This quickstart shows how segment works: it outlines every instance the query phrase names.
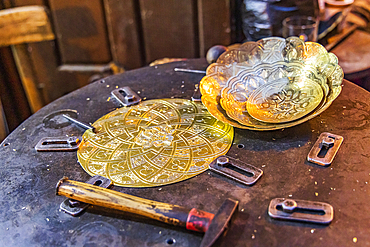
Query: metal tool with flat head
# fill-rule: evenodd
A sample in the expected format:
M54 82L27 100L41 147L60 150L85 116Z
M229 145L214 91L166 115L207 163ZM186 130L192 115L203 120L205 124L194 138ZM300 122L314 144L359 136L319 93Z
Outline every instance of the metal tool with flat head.
M166 203L158 202L133 196L108 189L85 183L71 180L64 178L58 182L56 189L56 194L65 196L74 200L90 204L113 209L144 216L156 220L172 225L185 227L189 230L201 232L205 232L204 238L201 244L204 247L212 245L222 233L226 230L229 223L237 209L239 202L231 199L227 199L216 214L214 214L194 208L189 209L176 205L171 205Z
M201 243L200 247L212 246L219 238L228 228L233 216L235 215L235 211L237 211L238 207L238 201L235 201L230 199L226 199L214 217L211 223L211 224L205 234Z

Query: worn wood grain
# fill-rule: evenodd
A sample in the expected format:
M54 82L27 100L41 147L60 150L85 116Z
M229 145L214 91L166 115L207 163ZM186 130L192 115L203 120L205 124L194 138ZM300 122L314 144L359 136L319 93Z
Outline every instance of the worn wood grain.
M56 189L56 194L66 196L70 198L90 204L135 214L143 216L177 226L185 227L186 225L188 214L190 210L176 205L172 205L165 203L159 202L138 197L108 189L103 188L85 183L71 180L65 179L60 180Z
M115 0L66 0L62 1L54 0L5 0L2 6L11 7L29 5L45 5L51 8L49 12L53 26L48 31L54 31L56 40L33 43L33 40L23 40L27 45L19 46L21 50L15 52L17 63L26 93L33 112L48 103L80 87L87 85L92 75L105 73L106 65L113 63L122 71L121 66L127 69L133 69L148 64L152 61L166 57L173 58L189 58L203 56L209 47L215 44L229 44L229 17L230 0L218 0L214 1L206 0L185 0L181 1L171 0L129 0L125 1ZM43 17L47 18L47 12L43 6L44 13Z
M0 46L5 46L24 43L37 42L47 40L53 40L55 37L50 24L45 8L41 6L27 6L25 7L21 7L9 9L1 10L0 13Z
M360 30L355 30L352 35L348 37L334 48L330 51L338 57L339 63L343 70L345 74L349 74L358 72L366 70L370 68L370 34L364 31Z
M138 68L144 65L144 60L143 56L142 43L140 31L141 24L139 19L140 15L137 10L137 0L127 0L123 1L119 0L104 0L104 4L108 31L113 61L127 69L131 69Z
M16 65L15 64L13 55L10 47L0 47L0 89L0 96L3 106L9 130L10 131L14 130L18 125L31 115L31 113L26 95L25 95L21 80L19 77Z
M0 7L1 9L10 8L12 7L10 0L4 0L0 2Z
M15 60L21 80L32 112L35 112L40 109L46 104L43 96L41 91L36 82L37 81L34 69L33 68L32 63L28 55L27 46L26 44L20 44L12 46L12 49Z
M77 1L69 0L49 0L49 4L57 38L60 54L61 63L109 63L112 59L109 44L103 6L101 0L81 0Z
M48 91L44 89L45 82L39 83L37 74L42 72L43 67L39 68L42 70L35 69L35 64L30 54L33 50L29 43L48 41L53 42L55 38L45 6L25 6L23 7L16 7L0 11L0 44L3 46L8 45L12 45L12 49L18 72L32 112L35 112L47 103L51 102Z
M14 7L24 6L33 5L45 5L46 7L48 0L7 0L7 2L11 2L11 6Z
M210 48L215 45L229 45L231 41L231 15L230 0L198 0L198 12L199 34L199 42L200 56L204 57L208 50Z
M6 137L9 132L5 115L1 101L1 98L0 101L0 142Z
M145 44L146 63L149 63L157 59L165 57L174 58L193 58L198 56L199 52L198 46L197 23L196 21L197 17L195 9L196 9L196 3L191 0L185 0L181 1L173 0L163 0L159 1L153 0L140 0L140 5L143 33L143 37Z
M101 71L104 66L102 65L98 66L90 65L77 66L80 69L75 69L75 66L61 65L59 63L57 49L56 51L54 41L48 41L44 42L32 43L27 44L27 50L24 50L26 58L24 58L18 66L24 67L28 66L31 68L22 68L28 71L28 78L32 78L36 89L43 105L47 104L70 92L75 90L88 84L90 76ZM25 89L29 91L24 85ZM99 70L96 69L97 66Z
M72 82L66 81L65 82L66 78L62 78L58 75L58 71L59 63L57 50L55 48L55 41L49 41L45 42L34 43L28 44L28 56L31 62L32 66L34 70L35 78L35 83L40 91L42 95L44 103L47 104L69 92L72 89L67 86ZM72 88L77 90L77 87Z

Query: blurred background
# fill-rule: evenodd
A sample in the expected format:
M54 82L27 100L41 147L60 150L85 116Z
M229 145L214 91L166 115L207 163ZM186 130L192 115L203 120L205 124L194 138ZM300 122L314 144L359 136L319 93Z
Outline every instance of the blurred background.
M339 27L346 27L348 13L354 12L350 2L337 6L329 6L320 0L296 0L292 1L280 0L124 0L0 0L0 122L0 140L41 107L60 97L89 83L107 76L146 66L155 61L172 61L172 59L204 58L208 49L215 45L229 45L270 36L281 36L281 22L285 17L293 15L310 15L320 19L320 42L324 45L330 44L330 38L337 36L344 31ZM361 4L361 18L350 23L366 29L370 16L366 10L369 5L366 1L358 0ZM41 9L24 9L15 17L8 12L18 7L40 5ZM26 37L28 32L36 37L37 42L32 42ZM361 76L367 78L367 72Z

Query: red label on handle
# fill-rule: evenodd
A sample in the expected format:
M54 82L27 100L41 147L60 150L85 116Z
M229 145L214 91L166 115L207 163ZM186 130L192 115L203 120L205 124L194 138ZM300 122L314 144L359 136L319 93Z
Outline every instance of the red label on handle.
M187 229L190 230L201 232L206 232L211 222L214 217L214 214L193 208L194 209L191 209L188 215L186 226Z

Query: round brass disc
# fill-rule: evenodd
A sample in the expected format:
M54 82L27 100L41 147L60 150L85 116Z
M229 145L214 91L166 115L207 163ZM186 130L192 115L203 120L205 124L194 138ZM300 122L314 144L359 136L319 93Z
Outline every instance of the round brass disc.
M89 130L85 132L77 153L79 162L85 171L91 175L100 175L111 179L115 185L129 187L149 187L165 185L181 181L197 175L208 169L209 163L219 156L226 154L232 144L233 136L233 127L214 118L202 104L182 99L165 99L163 100L151 100L145 101L136 106L120 108L104 116L92 124L96 129L96 134Z

